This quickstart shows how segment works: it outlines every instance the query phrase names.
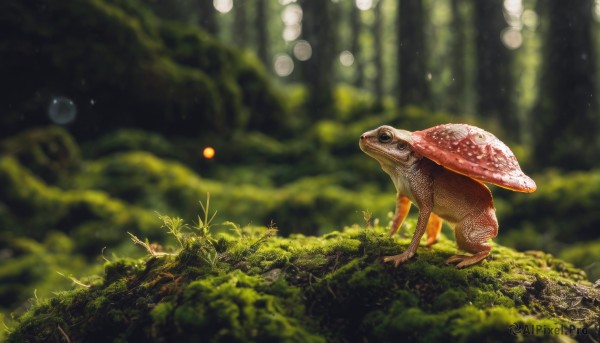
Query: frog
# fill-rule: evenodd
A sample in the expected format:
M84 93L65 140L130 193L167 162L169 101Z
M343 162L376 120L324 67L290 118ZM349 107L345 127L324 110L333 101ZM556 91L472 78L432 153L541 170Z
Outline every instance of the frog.
M361 134L359 141L360 149L379 163L384 172L389 175L396 189L396 204L388 235L395 236L408 214L413 203L419 210L415 232L406 250L399 254L382 258L386 261L397 267L411 259L416 253L422 237L426 235L426 247L438 242L443 222L447 222L453 229L458 249L469 254L457 254L447 258L446 263L462 268L477 264L489 256L492 246L489 241L497 236L499 227L491 191L484 183L489 183L518 192L531 193L537 188L534 180L524 174L513 152L504 143L491 133L473 125L449 123L438 125L428 129L413 132L384 125Z

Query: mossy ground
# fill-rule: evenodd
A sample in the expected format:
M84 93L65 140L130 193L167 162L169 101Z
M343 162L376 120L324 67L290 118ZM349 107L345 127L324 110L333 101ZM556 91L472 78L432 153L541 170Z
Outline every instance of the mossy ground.
M408 239L387 237L383 227L365 228L354 226L319 237L299 235L278 238L270 228L240 228L234 226L235 230L212 235L192 234L182 236L182 249L178 254L140 259L119 259L105 263L104 277L88 287L63 293L54 298L41 301L23 316L8 338L9 342L63 341L68 337L73 341L147 341L158 342L181 341L393 341L399 339L410 341L547 341L572 338L587 341L599 340L600 289L594 288L581 270L542 252L519 253L496 244L489 258L480 264L464 269L446 265L444 260L457 252L454 242L442 236L439 243L430 248L420 247L416 257L397 269L381 262L381 255L395 254L407 247ZM579 334L569 332L567 328L579 328ZM528 328L539 328L543 331L528 332ZM408 221L407 227L414 227L414 221Z

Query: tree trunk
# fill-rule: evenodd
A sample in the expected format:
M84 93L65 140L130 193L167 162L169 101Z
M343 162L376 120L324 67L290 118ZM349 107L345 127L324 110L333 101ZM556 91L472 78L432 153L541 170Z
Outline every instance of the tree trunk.
M466 100L465 91L465 52L466 48L464 28L464 24L461 12L460 13L461 0L451 0L452 15L453 17L451 25L452 33L452 44L450 48L450 53L452 73L452 77L448 92L447 109L454 114L463 114L466 108L465 104Z
M514 84L512 75L513 59L513 53L501 42L501 32L509 26L504 17L502 0L487 0L485 1L474 1L474 19L476 31L475 35L477 62L476 85L478 97L476 105L477 114L485 118L495 119L504 129L507 135L514 140L518 140L520 127L517 112L513 105L513 98Z
M352 1L352 7L350 15L351 29L351 51L354 56L355 74L354 83L355 87L360 88L364 87L364 66L361 51L360 37L362 29L361 11L356 5L354 1Z
M248 44L248 40L247 9L248 4L247 1L241 0L236 0L234 4L234 13L235 17L234 24L234 41L237 46L241 48L245 48Z
M216 15L216 11L213 5L213 1L201 0L196 0L198 17L198 24L208 32L213 35L216 35L218 32L218 28Z
M374 81L374 89L378 104L381 104L384 93L384 73L383 58L384 54L383 49L383 17L382 12L383 0L379 0L374 7L374 12L375 20L373 25L374 53L374 63L376 74Z
M271 63L268 50L269 44L267 26L267 0L258 0L256 3L256 7L255 26L257 38L257 46L259 59L267 66Z
M410 105L427 106L430 94L427 77L427 65L426 60L427 56L426 46L424 36L424 12L421 0L400 0L398 3L398 38L399 74L399 98L398 105L403 106Z
M582 0L575 2L567 2L555 0L544 2L543 9L547 21L544 30L545 35L540 90L537 104L532 115L534 130L534 156L539 166L553 166L568 170L587 168L599 165L600 141L598 133L600 129L600 119L596 98L596 55L592 32L594 28L593 10L594 0Z
M330 1L312 0L300 0L299 3L304 11L302 29L302 38L309 42L312 48L312 56L309 60L299 63L301 78L307 86L309 92L307 104L307 113L314 118L320 117L324 114L329 113L333 110L333 94L334 80L333 76L335 56L335 27L336 25L331 14L331 6L334 6Z

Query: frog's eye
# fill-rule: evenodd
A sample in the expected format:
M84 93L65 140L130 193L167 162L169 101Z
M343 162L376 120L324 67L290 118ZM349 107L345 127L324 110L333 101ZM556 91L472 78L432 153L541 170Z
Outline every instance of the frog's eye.
M397 148L400 150L405 150L408 146L409 145L405 142L402 141L397 144Z
M382 143L389 143L391 142L393 137L391 132L386 130L379 133L378 138L379 142Z

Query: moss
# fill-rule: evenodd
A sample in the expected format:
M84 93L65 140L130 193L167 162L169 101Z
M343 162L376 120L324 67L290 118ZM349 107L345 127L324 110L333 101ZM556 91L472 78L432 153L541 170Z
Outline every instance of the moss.
M580 337L563 329L570 327L588 330L584 338L598 339L597 320L600 313L600 291L587 281L583 273L569 264L541 252L520 253L495 244L493 254L481 264L464 269L446 265L443 260L457 252L454 243L443 237L431 248L420 247L415 258L397 268L381 263L380 256L406 248L409 239L389 238L381 226L364 230L355 226L320 237L297 235L287 238L272 236L267 228L240 228L237 234L217 233L213 240L191 237L177 257L150 258L146 261L127 259L106 263L104 283L96 283L89 289L63 294L48 302L41 302L22 317L8 341L28 340L33 341L60 339L55 327L60 324L73 340L93 341L101 329L103 340L188 341L209 337L214 341L391 341L401 337L407 341L437 341L441 339L466 342L487 341L534 341L563 336ZM537 327L557 330L550 336L528 331ZM216 263L206 265L207 248L214 254ZM407 226L415 225L410 219Z
M13 157L0 157L0 197L6 201L5 205L12 216L7 218L20 224L9 227L10 221L3 223L4 219L0 218L0 223L5 224L7 228L4 233L24 233L33 238L42 239L46 232L56 230L70 233L76 242L77 250L89 254L96 254L107 244L114 244L122 241L126 230L135 232L140 231L152 238L160 237L160 233L153 229L160 226L155 214L151 211L131 206L120 200L112 198L103 192L88 190L65 190L47 184L17 162Z
M10 39L3 43L5 60L1 68L2 74L20 81L14 83L6 95L14 106L0 121L0 132L4 134L20 129L45 123L47 119L43 116L29 114L42 112L55 94L64 92L77 106L79 113L85 113L85 121L78 118L69 126L77 136L88 138L113 129L131 126L155 130L167 134L229 133L249 127L265 131L282 132L286 110L282 97L270 82L264 67L245 54L225 46L198 28L160 20L149 11L138 1L94 0L79 2L67 2L42 10L34 3L10 0L5 5L14 20L2 21L2 31L11 33ZM90 37L95 37L89 44L78 44ZM18 49L7 49L20 43ZM51 18L63 18L59 22ZM34 69L23 67L35 65Z
M194 218L198 210L198 199L203 198L207 192L218 195L211 200L220 213L237 222L243 223L256 222L268 223L273 220L280 228L283 235L293 232L316 233L321 228L328 229L336 225L344 225L363 220L357 209L369 208L374 212L373 217L383 218L393 203L393 195L388 199L371 194L364 194L344 189L336 185L333 177L322 177L304 178L280 187L260 187L246 183L235 183L219 182L198 176L192 169L180 163L160 158L148 152L135 151L113 154L85 164L85 172L75 176L71 184L72 188L80 190L92 189L101 191L130 204L160 212L173 214L186 218Z
M557 253L567 244L589 239L597 239L597 228L600 223L600 213L597 209L597 204L600 200L600 171L596 170L562 173L551 170L533 177L538 185L538 191L525 197L512 194L508 192L498 191L497 203L499 220L508 233L514 229L515 235L503 235L502 242L517 247L522 250L531 249L541 249ZM544 216L539 214L552 207L552 216ZM516 234L524 230L524 234Z
M600 279L600 240L582 243L578 243L564 249L560 252L559 257L574 264L580 268L584 269L592 280L596 280Z
M80 272L86 269L85 260L82 256L73 255L73 242L69 237L60 232L49 232L44 240L38 241L24 237L11 237L7 235L0 235L0 311L16 310L17 315L25 310L29 298L48 298L55 290L68 287L72 282L67 278L56 273L67 270L74 272ZM92 272L99 269L91 266L87 271Z
M60 178L70 177L81 163L81 154L78 146L71 135L67 133L67 131L60 127L53 126L53 127L29 129L0 142L0 153L6 156L10 156L14 158L38 176L47 182L55 182Z

